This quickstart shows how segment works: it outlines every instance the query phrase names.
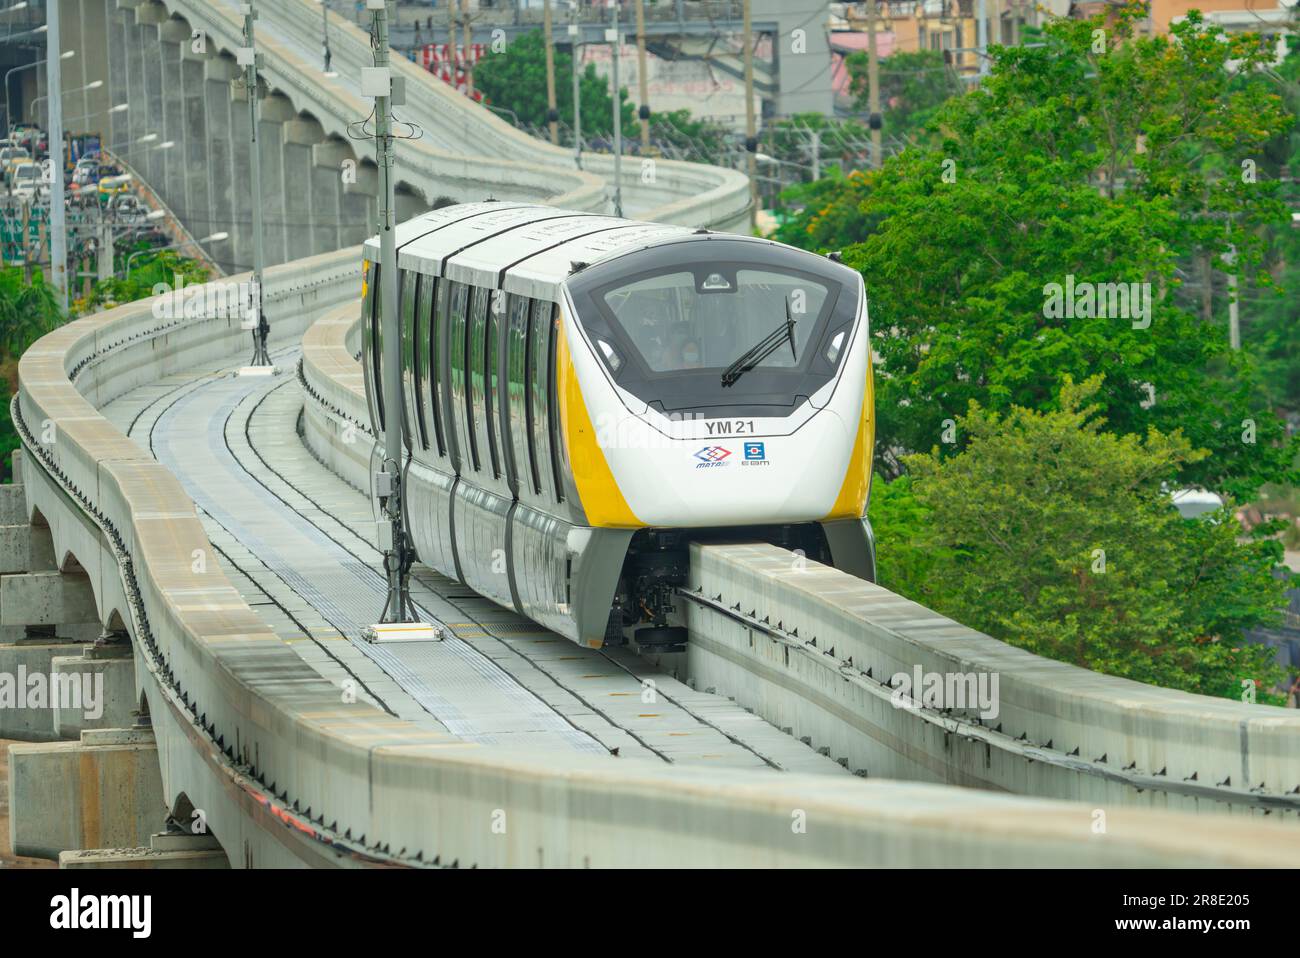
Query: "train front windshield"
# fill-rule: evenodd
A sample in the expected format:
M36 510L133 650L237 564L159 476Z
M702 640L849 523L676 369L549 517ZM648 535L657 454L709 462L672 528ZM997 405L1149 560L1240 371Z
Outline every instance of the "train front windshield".
M580 319L612 378L621 387L664 413L698 411L706 415L785 415L831 380L846 350L857 305L856 284L845 266L773 245L711 238L663 246L614 260L574 276L569 284Z

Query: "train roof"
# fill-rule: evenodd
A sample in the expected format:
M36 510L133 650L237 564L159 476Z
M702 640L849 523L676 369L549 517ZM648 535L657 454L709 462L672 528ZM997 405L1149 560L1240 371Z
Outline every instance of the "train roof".
M459 204L431 211L396 227L399 268L532 297L555 300L560 286L573 271L574 263L594 264L629 251L692 236L698 232L686 227L648 223L605 215L507 202ZM365 242L366 258L377 259L380 251L377 236Z

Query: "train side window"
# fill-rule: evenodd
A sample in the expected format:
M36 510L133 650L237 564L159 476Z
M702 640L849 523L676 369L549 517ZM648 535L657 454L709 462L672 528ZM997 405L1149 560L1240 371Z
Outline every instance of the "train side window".
M548 398L550 343L552 331L551 315L552 303L534 299L530 308L529 357L529 394L532 406L529 421L532 467L536 494L546 496L551 493L550 436L548 421Z
M370 364L373 388L372 393L378 418L377 426L382 432L385 421L381 372L382 338L380 315L380 293L381 269L379 263L374 263L371 268L371 279L367 291L367 314L370 332L368 339L370 350Z
M528 298L513 294L508 302L509 328L507 337L508 369L507 377L509 430L517 497L524 489L533 487L528 471L530 455L529 405L527 383L527 357L529 306Z
M423 450L430 449L423 396L429 372L427 351L421 347L427 340L426 326L428 322L436 279L430 276L419 274L417 278L414 322L411 339L412 363L416 416L420 445Z
M425 279L425 286L429 292L427 311L429 329L427 359L430 405L438 456L447 456L446 444L443 429L441 393L443 352L441 344L440 330L445 310L446 284L428 275Z
M503 311L504 292L499 290L485 291L488 302L484 327L483 410L489 447L493 479L502 476L495 419L499 386L498 365L498 352L499 318Z
M557 380L556 357L560 332L561 313L558 304L551 304L551 314L547 369L547 384L548 408L547 423L549 434L549 445L554 495L557 502L562 503L564 499L563 473L560 460L562 451L559 435L559 407L557 391Z
M467 431L469 421L466 347L468 343L467 333L469 314L469 287L461 283L453 283L448 314L449 325L448 334L451 404L449 418L455 430L460 457L460 473L464 474L471 469L476 461L472 446L472 429Z
M402 381L399 386L400 394L403 398L401 405L403 434L407 437L408 449L413 431L406 399L406 378L414 375L413 357L411 350L413 343L413 328L417 295L418 273L412 270L402 270L399 277L398 315L399 319L399 373Z
M465 366L465 421L472 466L475 473L482 470L479 447L475 425L477 407L481 406L483 390L482 379L483 372L482 337L474 335L475 330L483 328L485 316L485 290L478 287L469 287L470 307L466 315L465 334Z

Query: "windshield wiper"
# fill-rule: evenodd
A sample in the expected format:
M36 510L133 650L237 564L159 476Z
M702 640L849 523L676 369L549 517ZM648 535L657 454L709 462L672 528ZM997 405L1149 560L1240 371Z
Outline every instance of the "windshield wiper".
M785 320L780 326L727 367L721 377L721 384L723 388L733 386L743 374L754 368L779 348L784 342L788 340L794 361L798 362L794 333L795 322L792 317L788 297L785 301Z

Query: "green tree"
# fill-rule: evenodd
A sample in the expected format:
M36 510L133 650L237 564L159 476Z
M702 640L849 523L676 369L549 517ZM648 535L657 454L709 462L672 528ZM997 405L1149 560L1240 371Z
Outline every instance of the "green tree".
M0 365L3 369L5 390L5 409L0 418L0 470L7 481L11 476L10 456L20 443L9 415L9 405L17 385L17 360L30 344L59 325L61 318L52 288L45 283L41 274L37 273L30 285L25 281L23 270L19 268L0 269Z
M777 241L818 252L841 250L858 243L876 229L880 215L863 212L868 191L869 177L858 169L842 176L836 168L831 168L829 175L812 182L791 187L783 192L781 199L787 214L774 236Z
M1264 481L1291 479L1296 442L1285 438L1284 423L1257 397L1251 357L1229 350L1226 326L1218 316L1210 322L1178 303L1179 267L1234 245L1243 271L1257 268L1262 245L1256 231L1288 216L1268 183L1243 183L1240 162L1292 123L1278 96L1259 84L1237 84L1228 61L1248 72L1271 58L1272 46L1253 36L1226 37L1191 14L1168 38L1133 37L1131 9L1110 27L1101 19L1055 21L1045 30L1043 47L995 48L991 75L979 90L947 102L938 119L946 135L940 148L907 149L865 180L859 211L876 231L845 252L845 260L863 272L869 290L880 374L877 395L882 467L897 472L896 454L932 447L948 421L974 400L989 409L1052 408L1060 375L1106 374L1096 401L1116 432L1145 435L1152 426L1168 433L1180 428L1192 446L1211 455L1182 458L1178 478L1247 499ZM1049 309L1048 289L1072 277L1075 284L1151 283L1150 315L1068 318ZM1099 53L1095 31L1106 31Z
M1240 697L1244 679L1267 691L1282 678L1269 649L1242 642L1242 630L1276 621L1287 582L1275 576L1281 545L1271 540L1238 541L1242 531L1228 509L1193 520L1183 519L1173 506L1166 486L1186 462L1205 458L1182 435L1151 430L1143 437L1106 433L1097 402L1103 395L1101 376L1077 385L1065 378L1054 411L1031 411L1015 405L1003 416L972 403L955 425L968 439L962 452L943 458L935 452L907 457L910 476L877 489L872 504L873 526L881 531L881 582L972 627L1027 650L1087 668L1148 683L1226 697Z
M489 104L512 111L523 124L542 129L547 123L545 47L542 31L538 30L519 36L500 52L490 53L474 67L474 82ZM580 76L581 117L584 136L609 136L613 129L613 106L607 82L599 76L594 65L589 64ZM571 53L557 46L554 52L557 85L564 90L570 84L574 67ZM620 88L620 96L623 128L626 136L633 128L636 112L625 88ZM572 96L562 93L557 96L557 112L562 123L573 127Z
M961 92L961 84L952 68L944 63L941 50L921 50L912 52L897 52L879 61L880 99L884 130L891 135L905 138L919 135L936 116L939 106L952 96ZM848 56L844 62L850 76L850 90L854 95L856 108L863 112L869 109L868 56L863 51Z
M180 276L185 286L202 284L209 279L209 271L200 261L182 256L171 249L149 254L147 245L140 243L136 251L140 253L133 262L128 275L96 282L88 300L78 300L80 312L87 313L155 295L155 289L160 283L172 288L178 285L176 277Z

